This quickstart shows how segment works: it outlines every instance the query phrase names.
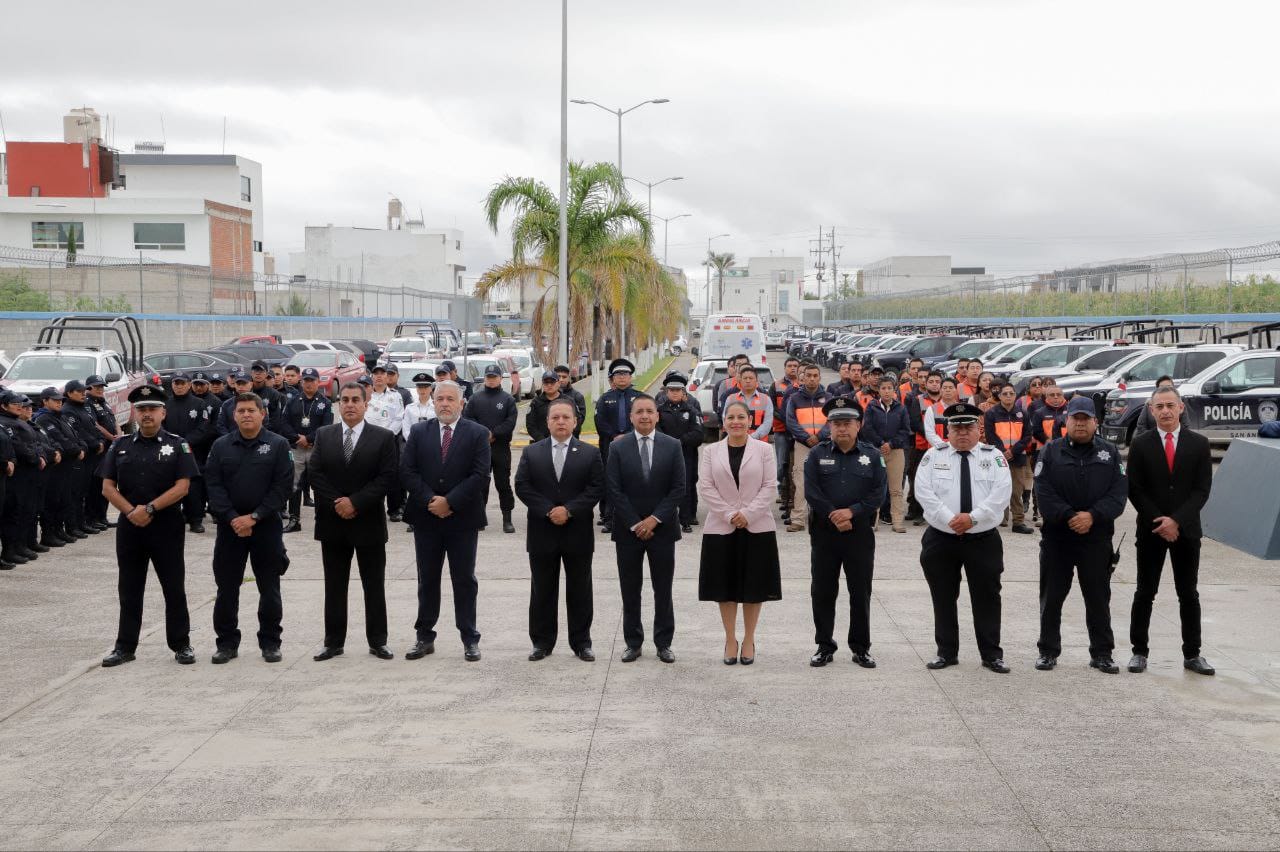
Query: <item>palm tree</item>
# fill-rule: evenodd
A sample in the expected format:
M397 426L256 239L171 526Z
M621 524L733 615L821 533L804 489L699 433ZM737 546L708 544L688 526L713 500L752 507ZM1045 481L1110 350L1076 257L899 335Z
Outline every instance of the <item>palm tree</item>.
M735 256L732 252L719 254L709 251L706 259L702 265L711 267L717 275L718 289L717 310L723 311L724 276L727 270L735 266Z
M586 340L593 360L599 357L606 328L616 341L625 322L629 340L643 346L673 332L679 317L676 287L649 250L651 232L646 209L628 196L616 166L607 163L585 164L574 162L569 164L568 233L569 335L575 348ZM492 187L484 202L487 223L496 234L502 213L511 212L512 258L487 270L476 283L475 296L483 300L495 289L531 279L545 289L535 305L531 319L531 336L537 346L545 336L551 342L544 354L562 351L556 319L558 307L555 284L559 273L559 203L556 193L536 179L509 177Z

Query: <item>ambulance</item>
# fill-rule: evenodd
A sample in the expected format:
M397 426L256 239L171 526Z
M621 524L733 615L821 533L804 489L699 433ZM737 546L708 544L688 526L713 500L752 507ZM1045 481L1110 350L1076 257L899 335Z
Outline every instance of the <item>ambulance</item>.
M724 360L739 354L746 354L755 366L767 365L764 325L759 314L717 313L708 316L703 326L702 338L697 355L700 360Z

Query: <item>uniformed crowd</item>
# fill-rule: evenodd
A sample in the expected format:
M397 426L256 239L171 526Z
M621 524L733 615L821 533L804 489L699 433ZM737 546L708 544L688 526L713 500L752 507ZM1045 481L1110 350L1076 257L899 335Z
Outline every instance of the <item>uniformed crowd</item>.
M947 376L913 360L900 378L855 362L840 367L840 380L823 388L819 366L787 358L783 374L766 389L744 354L713 390L723 440L704 447L705 417L683 374L668 373L656 398L631 387L634 365L620 358L609 364L610 389L594 403L598 448L578 440L587 408L564 366L547 372L525 418L530 439L512 483L511 443L518 407L493 366L474 390L448 361L401 389L394 364L324 394L316 370L255 365L241 374L174 374L170 393L149 385L130 393L135 430L123 437L99 376L42 391L39 409L23 395L0 396L0 457L5 463L1 567L10 568L115 525L121 613L117 641L104 666L131 661L137 648L148 563L155 567L166 600L167 641L179 662L194 663L184 589L184 536L215 519L215 664L238 656L238 591L251 565L259 595L257 640L266 661L281 660L283 605L279 580L290 564L283 534L302 529L301 506L313 504L326 582L325 635L317 661L344 653L347 585L354 559L362 577L370 654L388 660L384 580L388 523L404 522L415 538L420 606L409 660L433 653L443 565L449 563L456 622L468 660L480 660L475 557L490 487L497 489L504 533L512 533L516 499L528 507L531 661L545 658L555 646L559 577L564 570L571 650L590 662L594 507L616 548L628 663L642 655L641 594L646 560L654 597L653 639L660 660L673 663L675 545L705 515L698 597L719 603L726 632L725 664L752 663L760 606L781 597L774 506L788 532L809 531L816 667L834 660L835 611L842 571L850 597L848 647L856 664L873 669L870 608L878 525L904 534L907 520L925 526L919 559L933 600L937 653L928 668L955 666L960 649L956 607L962 576L969 586L979 652L985 668L1007 673L1000 641L1001 526L1026 535L1041 526L1039 669L1053 669L1061 650L1061 608L1076 576L1085 601L1092 667L1117 672L1109 610L1115 521L1130 500L1138 511L1139 592L1133 604L1131 672L1145 669L1151 604L1166 555L1173 559L1187 669L1212 674L1200 653L1198 594L1199 513L1211 485L1207 441L1184 427L1181 401L1171 383L1157 388L1149 407L1153 428L1133 443L1143 473L1127 476L1118 449L1099 437L1091 399L1066 400L1051 379L1033 380L1023 398L972 360ZM107 502L121 512L117 524L107 522ZM740 611L746 635L736 638Z

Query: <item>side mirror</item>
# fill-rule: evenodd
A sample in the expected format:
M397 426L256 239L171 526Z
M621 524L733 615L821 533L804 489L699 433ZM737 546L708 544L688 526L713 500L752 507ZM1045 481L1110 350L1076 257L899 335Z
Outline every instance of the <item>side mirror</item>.
M116 373L108 373L104 378L107 383L114 383L120 381L122 377L121 373Z
M1214 381L1206 381L1202 386L1202 392L1206 394L1216 395L1222 393L1221 385L1218 381Z

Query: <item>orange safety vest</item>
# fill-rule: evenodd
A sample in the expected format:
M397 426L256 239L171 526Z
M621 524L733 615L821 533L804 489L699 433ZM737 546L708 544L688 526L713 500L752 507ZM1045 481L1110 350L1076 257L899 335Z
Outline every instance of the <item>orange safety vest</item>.
M772 429L772 433L783 433L787 431L785 420L785 402L788 394L794 388L794 384L782 378L775 381L773 385L774 420Z
M957 386L957 392L960 397L973 397L976 393L976 388L970 385L966 382L960 382Z
M752 432L758 431L764 421L766 406L769 402L768 395L758 390L748 399L740 390L729 395L724 402L726 406L731 402L736 401L745 403L752 412ZM767 436L760 440L768 440Z
M921 417L923 422L925 411L931 407L935 413L935 429L938 435L944 439L947 437L945 422L941 421L946 406L940 401L935 404L921 406ZM928 450L932 446L925 436L917 434L915 438L916 444L916 448L920 450ZM922 401L928 397L921 397Z
M1065 423L1060 433L1056 433L1055 424L1058 414L1065 410L1065 408L1056 410L1046 407L1044 410L1052 413L1041 418L1042 431L1048 440L1065 436ZM1045 446L1045 443L1037 441L1037 446Z
M860 390L855 393L855 398L864 412L871 403L878 399L878 393L870 393L864 390Z
M827 417L820 406L797 406L795 413L797 422L810 437L818 437L822 429L827 424Z
M1012 449L1013 445L1022 439L1022 434L1025 421L1016 419L1008 420L997 419L994 424L996 435L1001 441L1006 449ZM1016 408L1011 412L1007 412L1015 417L1020 412Z

